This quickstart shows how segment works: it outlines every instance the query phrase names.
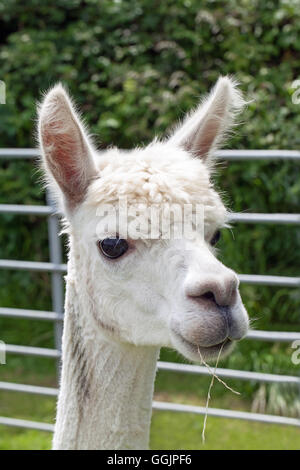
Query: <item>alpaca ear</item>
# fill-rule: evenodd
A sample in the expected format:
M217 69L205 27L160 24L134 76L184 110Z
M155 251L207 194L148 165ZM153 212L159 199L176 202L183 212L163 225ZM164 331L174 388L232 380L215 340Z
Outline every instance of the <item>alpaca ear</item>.
M208 97L196 110L188 115L181 126L180 125L168 141L172 144L177 145L192 153L205 161L208 161L213 152L221 142L227 132L233 124L235 114L242 109L245 103L241 94L237 87L237 83L228 77L220 77L218 81Z
M39 134L39 142L42 154L46 175L53 183L53 177L63 194L68 209L72 209L83 200L88 186L92 178L97 174L92 155L90 144L70 99L63 86L59 84L52 88L47 94L39 109L39 122L38 126Z

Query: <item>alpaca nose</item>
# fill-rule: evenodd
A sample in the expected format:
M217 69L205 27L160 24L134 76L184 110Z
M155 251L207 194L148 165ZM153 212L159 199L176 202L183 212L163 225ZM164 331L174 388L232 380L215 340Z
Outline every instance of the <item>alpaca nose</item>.
M238 287L238 280L235 274L230 272L230 273L223 277L219 277L200 279L192 285L186 287L186 292L187 296L192 298L196 300L196 299L213 302L219 306L226 307L230 307L234 303L236 299L236 295Z

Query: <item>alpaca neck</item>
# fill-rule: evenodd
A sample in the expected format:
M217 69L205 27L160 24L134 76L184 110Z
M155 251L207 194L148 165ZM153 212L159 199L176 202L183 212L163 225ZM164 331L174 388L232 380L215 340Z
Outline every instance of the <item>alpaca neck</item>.
M107 340L96 331L95 325L89 323L86 311L82 311L76 297L70 295L68 285L67 293L63 342L63 355L61 385L59 396L53 445L53 449L146 449L148 446L156 363L159 351L157 347L137 347L125 344L120 344ZM86 316L86 322L79 321Z

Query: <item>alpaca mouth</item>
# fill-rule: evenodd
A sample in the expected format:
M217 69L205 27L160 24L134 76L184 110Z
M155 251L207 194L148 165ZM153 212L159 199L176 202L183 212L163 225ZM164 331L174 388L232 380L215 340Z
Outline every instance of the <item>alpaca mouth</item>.
M198 345L187 340L179 333L173 330L173 333L179 341L186 351L182 351L183 354L188 353L187 355L194 361L198 361L204 359L212 359L216 358L220 353L221 348L222 350L221 357L230 351L234 343L231 339L227 338L222 342L211 346L205 346Z

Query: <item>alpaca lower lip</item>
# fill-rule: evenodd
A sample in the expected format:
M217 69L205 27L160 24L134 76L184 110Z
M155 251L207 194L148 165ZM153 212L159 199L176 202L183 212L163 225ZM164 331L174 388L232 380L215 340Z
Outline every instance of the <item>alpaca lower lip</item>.
M224 352L234 343L228 338L227 337L224 341L214 345L205 347L200 345L197 345L185 339L180 333L173 331L173 332L176 336L183 344L190 351L198 356L203 355L204 357L218 354L220 350L221 346L222 348L222 352Z

